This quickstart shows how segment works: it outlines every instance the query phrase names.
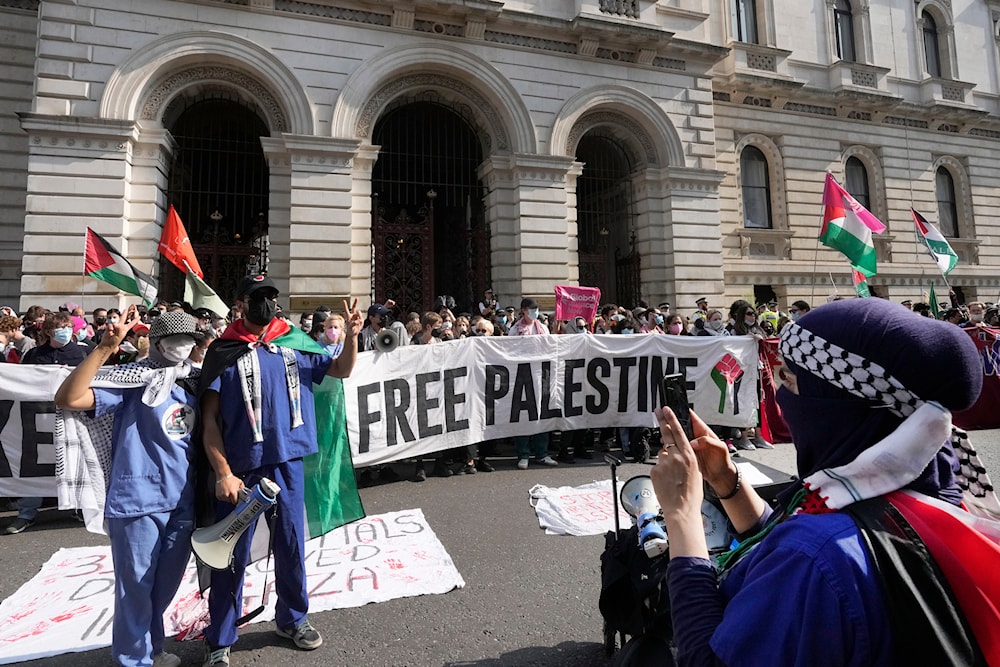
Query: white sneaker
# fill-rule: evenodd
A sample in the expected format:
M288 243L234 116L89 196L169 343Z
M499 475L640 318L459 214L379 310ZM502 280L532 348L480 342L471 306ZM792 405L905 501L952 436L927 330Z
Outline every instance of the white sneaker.
M182 663L181 658L173 654L165 652L160 652L154 656L153 667L179 667Z
M558 466L558 462L553 459L552 457L547 455L543 458L537 459L537 463L547 466L551 467Z
M523 459L519 459L517 463L517 468L521 470L526 470L528 467L528 459L524 458Z

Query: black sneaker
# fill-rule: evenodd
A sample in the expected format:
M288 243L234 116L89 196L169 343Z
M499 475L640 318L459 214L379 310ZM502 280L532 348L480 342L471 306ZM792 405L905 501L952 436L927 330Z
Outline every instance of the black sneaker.
M482 458L476 461L475 468L480 472L489 473L494 471L495 469L486 459Z
M417 483L426 481L427 477L426 473L424 469L418 469L415 473L411 480L413 482L417 482Z
M446 466L442 464L436 464L433 469L432 475L439 477L450 477L454 475L454 473L451 469Z
M205 647L205 655L203 667L229 667L230 663L230 647L224 647L217 649L213 649L206 642Z
M293 628L285 629L278 628L275 633L281 637L291 639L295 644L297 648L304 650L313 650L321 646L323 642L321 635L312 627L310 622L306 619Z
M5 528L4 533L8 535L18 534L23 532L35 524L35 519L25 519L17 517Z

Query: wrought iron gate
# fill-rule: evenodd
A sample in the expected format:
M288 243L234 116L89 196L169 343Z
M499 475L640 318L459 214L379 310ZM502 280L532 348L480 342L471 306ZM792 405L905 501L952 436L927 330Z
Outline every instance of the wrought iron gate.
M430 307L434 299L433 290L434 244L433 207L423 206L411 213L406 206L382 204L376 197L373 201L373 252L372 263L376 302L383 303L388 299L394 299L401 315L411 311L421 312Z
M268 243L269 169L260 144L260 137L269 135L268 128L252 110L222 92L212 97L191 102L187 108L180 111L169 129L177 143L169 179L168 202L174 205L184 224L208 283L227 303L232 303L236 284L246 273L266 271ZM159 294L166 299L180 299L184 289L184 275L165 259L160 261Z

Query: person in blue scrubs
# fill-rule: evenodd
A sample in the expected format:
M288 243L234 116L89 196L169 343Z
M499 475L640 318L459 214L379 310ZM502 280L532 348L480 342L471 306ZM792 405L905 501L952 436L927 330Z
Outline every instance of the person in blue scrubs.
M139 318L133 305L121 324L109 324L98 346L65 380L55 395L55 403L64 410L88 411L92 417L115 414L111 447L112 459L105 504L105 527L110 539L115 575L115 601L112 642L113 659L123 667L175 667L182 662L177 656L163 651L164 638L163 615L181 583L190 555L190 535L194 525L194 480L191 435L195 424L196 396L179 384L144 400L146 387L133 381L120 388L94 388L90 386L100 368L115 352ZM201 335L195 319L186 313L176 312L162 314L150 328L150 359L117 368L118 378L132 371L134 379L143 371L183 366Z
M254 486L264 476L280 486L275 509L269 511L277 599L275 614L278 635L303 650L313 650L322 645L322 637L307 619L308 603L304 557L304 457L318 451L312 385L321 383L325 375L341 378L351 375L357 355L357 338L363 322L355 301L348 313L343 350L336 359L324 354L307 335L276 317L278 291L270 277L259 275L243 277L237 291L237 304L242 314L208 349L201 378L202 438L208 460L214 472L217 520L229 516L245 485ZM237 640L236 620L242 615L242 587L254 530L252 526L238 539L230 569L212 571L209 599L210 623L205 631L206 651L204 667L228 667L230 648Z

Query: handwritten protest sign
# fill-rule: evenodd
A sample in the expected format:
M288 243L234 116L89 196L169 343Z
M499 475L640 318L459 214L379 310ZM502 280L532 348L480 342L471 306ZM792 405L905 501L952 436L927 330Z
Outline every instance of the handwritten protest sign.
M556 488L537 485L529 491L530 501L536 512L540 526L547 534L560 535L599 535L615 528L614 513L615 504L612 494L611 480L602 480L576 487L560 487ZM631 518L619 504L619 525L626 526L630 525Z
M351 607L403 597L444 593L466 585L451 559L418 508L371 516L306 542L306 570L311 612ZM109 546L61 549L44 564L40 572L0 605L0 665L71 652L87 651L110 645L113 615L114 575ZM199 597L195 567L192 559L177 595L164 617L166 635L188 640L198 637L208 621L207 599ZM265 611L252 622L274 620L275 591L273 570L267 577L267 589L264 585L266 567L273 567L273 561L261 560L247 568L243 599L245 611L257 608L263 600Z

